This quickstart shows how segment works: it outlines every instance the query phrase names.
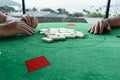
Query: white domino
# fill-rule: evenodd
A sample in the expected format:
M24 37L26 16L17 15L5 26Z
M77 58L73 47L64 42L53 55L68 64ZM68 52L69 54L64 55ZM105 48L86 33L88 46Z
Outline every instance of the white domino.
M86 36L83 34L76 34L76 37L79 38L84 38Z
M77 38L84 38L85 36L85 34L81 32L77 32L76 35Z
M53 32L47 32L45 33L46 37L48 35L55 35L55 33Z
M49 30L47 29L41 29L38 31L43 32L47 32Z
M49 38L56 36L54 35L56 34L52 35L51 34L46 36Z
M51 28L47 29L42 29L38 30L40 31L40 34L44 34L48 37L42 38L43 41L48 42L52 42L58 40L66 40L68 38L84 38L85 36L85 34L79 31L77 31L74 29L58 28Z
M65 40L65 36L63 35L48 35L48 37L54 40Z
M65 34L65 37L68 38L76 38L76 35L74 34Z
M61 34L59 36L58 34L59 40L65 40L66 39L65 35Z
M41 39L44 41L47 42L53 42L53 39L45 37Z
M73 29L67 29L66 31L69 33L74 32L76 31Z
M66 33L67 31L68 30L64 28L60 28L59 31L61 33Z
M45 34L49 32L49 30L47 29L40 29L39 32L41 34Z
M38 32L41 34L45 34L47 32Z

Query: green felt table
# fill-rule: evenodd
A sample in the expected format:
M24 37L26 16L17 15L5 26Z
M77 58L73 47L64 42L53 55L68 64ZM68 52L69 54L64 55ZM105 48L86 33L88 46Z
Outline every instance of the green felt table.
M87 32L87 30L94 24L82 23L73 23L77 25L75 26L67 26L68 23L65 22L61 23L43 23L37 27L34 35L32 36L23 36L23 35L15 37L0 39L0 80L119 80L120 78L120 38L115 37L120 34L120 29L113 29L111 33L107 34L98 35L94 35ZM58 27L63 27L73 29L77 29L75 30L81 31L87 35L84 39L75 38L77 39L67 39L64 41L56 41L52 43L47 43L42 41L41 38L45 37L44 35L40 35L38 32L39 29L48 28L57 28L55 27L60 28ZM30 73L29 74L25 63L26 60L29 60L41 56L45 56L48 61L49 61L51 65L37 70Z

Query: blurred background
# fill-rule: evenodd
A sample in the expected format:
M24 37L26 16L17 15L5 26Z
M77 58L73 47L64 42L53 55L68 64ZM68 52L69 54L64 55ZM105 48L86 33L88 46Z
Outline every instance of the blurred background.
M40 23L51 22L78 22L89 23L93 23L93 24L102 19L105 17L106 11L108 0L24 0L25 8L25 14L29 15L33 15L33 16L37 17ZM23 4L22 2L23 0L0 0L0 11L4 12L7 16L8 15L16 17L21 17L23 14ZM109 15L108 15L109 17L120 16L120 0L111 0Z

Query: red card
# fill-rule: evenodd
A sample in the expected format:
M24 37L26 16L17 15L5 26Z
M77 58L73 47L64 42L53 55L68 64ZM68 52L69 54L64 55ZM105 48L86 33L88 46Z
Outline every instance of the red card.
M67 24L67 26L77 26L74 24Z
M31 72L36 70L50 65L50 64L44 56L43 56L29 60L26 61L27 69L28 67L28 72Z

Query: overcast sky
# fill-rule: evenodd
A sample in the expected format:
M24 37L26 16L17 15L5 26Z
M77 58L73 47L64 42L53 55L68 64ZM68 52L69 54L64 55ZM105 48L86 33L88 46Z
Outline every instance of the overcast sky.
M64 8L70 12L78 12L79 10L79 12L83 10L83 9L87 9L92 10L97 8L106 6L108 0L25 0L26 4L26 8L30 8L35 7L39 9L46 8L50 8L55 10L59 8ZM117 3L120 2L120 0L112 0L112 4L116 3L117 1ZM21 3L22 0L12 0L17 2L20 3Z

